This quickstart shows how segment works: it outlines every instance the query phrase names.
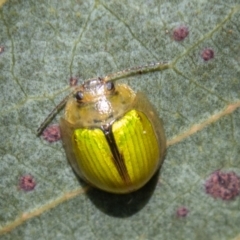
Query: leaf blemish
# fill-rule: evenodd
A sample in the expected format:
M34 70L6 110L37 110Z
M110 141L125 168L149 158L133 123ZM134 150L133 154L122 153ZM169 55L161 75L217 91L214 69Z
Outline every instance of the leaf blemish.
M182 41L188 36L189 32L188 27L184 26L180 26L178 27L173 30L173 39L176 41Z
M19 185L20 189L21 189L27 192L30 191L34 190L35 186L36 186L36 182L34 178L29 174L25 175L23 175L19 180Z
M61 138L60 130L59 125L55 124L53 125L51 125L44 130L42 134L44 140L45 140L51 143L54 142L59 141Z
M223 200L232 200L237 196L239 195L240 191L240 178L235 172L231 172L225 173L218 170L212 173L207 181L206 180L205 187L206 193L211 195L214 198L220 198Z
M207 48L203 50L201 54L202 59L205 61L209 61L210 59L214 58L214 51L212 49L208 48Z
M186 217L188 215L189 211L186 207L182 206L178 208L176 212L177 217L181 217L179 218L183 217Z

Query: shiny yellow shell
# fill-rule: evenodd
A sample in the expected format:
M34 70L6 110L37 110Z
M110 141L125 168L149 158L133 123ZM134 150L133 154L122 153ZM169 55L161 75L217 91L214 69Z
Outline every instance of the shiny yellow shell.
M68 99L65 110L65 114L60 121L61 136L68 160L76 173L87 182L93 186L108 192L123 194L137 190L147 183L158 169L163 159L166 147L166 143L165 136L161 121L151 104L143 94L139 93L135 94L131 88L124 84L114 84L110 81L99 78L89 80L82 85L76 88L74 95Z

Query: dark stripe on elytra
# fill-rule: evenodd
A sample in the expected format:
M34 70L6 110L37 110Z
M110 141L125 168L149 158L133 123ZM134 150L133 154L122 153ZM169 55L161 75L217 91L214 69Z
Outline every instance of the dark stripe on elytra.
M109 145L111 151L113 155L113 160L115 167L116 167L119 174L123 181L124 181L128 186L131 182L124 160L122 153L121 155L116 144L114 136L112 130L112 125L108 126L104 126L101 128Z

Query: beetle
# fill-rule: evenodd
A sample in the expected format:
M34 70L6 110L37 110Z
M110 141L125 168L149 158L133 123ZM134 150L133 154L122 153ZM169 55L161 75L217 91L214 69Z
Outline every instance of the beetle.
M60 120L60 128L63 145L70 164L77 175L91 185L105 191L118 194L123 194L132 192L137 190L143 186L149 181L159 168L162 162L166 148L166 140L162 122L159 117L153 106L145 96L140 92L135 93L128 85L115 83L115 81L121 78L130 76L137 73L141 74L146 72L162 70L168 68L168 64L163 62L127 69L101 78L99 77L86 80L82 85L76 87L50 114L41 125L38 130L38 135L40 135L46 125L57 113L66 104L64 116Z

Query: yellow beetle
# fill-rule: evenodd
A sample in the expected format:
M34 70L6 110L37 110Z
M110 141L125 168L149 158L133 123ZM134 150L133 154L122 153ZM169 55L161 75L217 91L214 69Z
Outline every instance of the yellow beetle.
M169 66L164 63L156 63L149 65L129 69L101 78L90 79L84 82L81 86L77 86L74 90L50 115L38 129L38 134L40 134L46 124L53 115L55 115L59 108L66 104L65 113L60 122L61 136L68 160L76 173L83 179L91 185L105 191L120 194L129 193L137 190L147 183L158 169L163 159L166 147L166 140L162 123L150 102L143 94L134 92L130 87L124 84L114 84L113 80L136 73L143 73L152 70L162 70Z

